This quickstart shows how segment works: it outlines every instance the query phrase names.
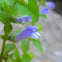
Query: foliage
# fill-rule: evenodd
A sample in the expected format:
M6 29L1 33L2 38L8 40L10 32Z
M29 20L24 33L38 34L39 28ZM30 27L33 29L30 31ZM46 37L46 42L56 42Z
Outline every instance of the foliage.
M40 13L39 10L39 6L37 2L37 0L0 0L0 20L4 25L4 35L0 35L0 36L3 40L3 44L2 49L0 56L0 62L2 62L2 58L3 58L5 62L31 62L31 61L34 57L36 55L31 52L29 52L30 50L30 42L32 41L34 46L39 50L42 55L43 53L43 49L41 41L38 39L37 39L40 34L37 32L36 33L36 29L37 31L41 31L42 31L43 27L41 23L39 23L35 26L28 27L26 30L22 31L22 28L21 30L12 32L13 30L12 23L15 23L20 24L18 22L22 23L23 26L27 21L27 19L29 23L31 20L31 25L35 25L36 22L38 22L39 16L43 18L47 18L48 17L44 14L39 14ZM21 44L21 48L23 53L21 58L20 59L20 54L17 47L16 48L15 41L16 43L15 39L15 37L17 41L18 36L19 34L19 40L20 38L20 34L22 37ZM45 0L40 0L40 5L45 6L44 3L45 5ZM5 42L8 40L12 42L12 43L5 44ZM27 18L23 18L23 16L27 16ZM19 18L17 22L17 20L18 16L20 19ZM27 38L31 36L32 38ZM36 39L31 39L34 38L36 38ZM42 12L44 13L46 11ZM37 29L37 27L38 26L38 30ZM52 8L52 5L51 6ZM32 17L29 17L30 16ZM23 20L20 20L21 19ZM23 22L20 22L21 21Z
M42 55L43 53L43 48L41 43L40 40L38 40L32 39L34 45L41 53Z

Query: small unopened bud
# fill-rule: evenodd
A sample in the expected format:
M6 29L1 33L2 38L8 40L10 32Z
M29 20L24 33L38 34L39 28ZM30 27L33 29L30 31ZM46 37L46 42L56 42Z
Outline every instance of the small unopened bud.
M47 2L47 8L54 9L55 7L55 3L53 2Z
M45 8L41 10L40 13L41 14L47 14L48 12L48 8Z
M19 23L23 23L24 21L24 19L20 17L18 17L15 21Z
M31 22L32 20L33 19L29 16L24 16L21 18L23 18L25 22Z

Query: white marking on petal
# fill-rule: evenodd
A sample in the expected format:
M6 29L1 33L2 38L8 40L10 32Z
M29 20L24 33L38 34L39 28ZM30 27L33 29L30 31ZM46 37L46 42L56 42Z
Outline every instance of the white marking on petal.
M35 31L35 29L32 30Z
M32 38L36 39L40 38L34 33L32 33L31 36Z
M37 28L38 30L38 27Z
M35 32L36 35L41 36L38 32Z

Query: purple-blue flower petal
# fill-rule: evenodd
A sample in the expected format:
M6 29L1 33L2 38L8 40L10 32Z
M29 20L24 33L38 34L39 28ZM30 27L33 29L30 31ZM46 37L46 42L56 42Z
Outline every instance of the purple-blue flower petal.
M24 21L24 19L20 17L19 16L16 20L16 22L21 23L25 22Z
M14 41L17 42L24 39L29 38L27 37L31 36L32 33L36 31L38 27L36 26L31 26L29 27L20 33L15 37Z
M47 8L54 9L55 7L55 3L53 2L48 2L47 4Z
M48 8L44 8L44 9L41 10L43 11L40 11L40 14L47 14L48 12Z
M31 22L32 20L33 19L29 16L24 16L22 17L25 21L26 22Z
M15 21L19 23L27 22L31 22L32 20L33 19L29 16L25 16L21 17L17 17L17 19Z

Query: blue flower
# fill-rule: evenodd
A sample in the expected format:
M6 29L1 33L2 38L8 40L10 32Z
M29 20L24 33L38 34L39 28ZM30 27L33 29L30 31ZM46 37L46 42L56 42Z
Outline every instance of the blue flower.
M40 38L37 36L42 36L37 32L36 31L38 28L38 26L31 26L29 27L20 33L15 37L14 41L17 42L21 40L26 39L29 37L31 37L35 39L36 39Z
M53 2L48 2L47 4L47 8L54 9L55 7L55 3Z
M21 17L17 17L17 19L15 21L19 23L27 22L31 22L32 20L33 19L29 16L25 16Z
M17 17L17 19L15 21L19 23L23 23L24 21L25 20L21 17Z
M29 16L24 16L21 18L23 18L25 22L31 22L32 20L33 19Z
M47 14L48 12L48 8L44 8L44 9L41 10L43 11L40 11L40 14Z

